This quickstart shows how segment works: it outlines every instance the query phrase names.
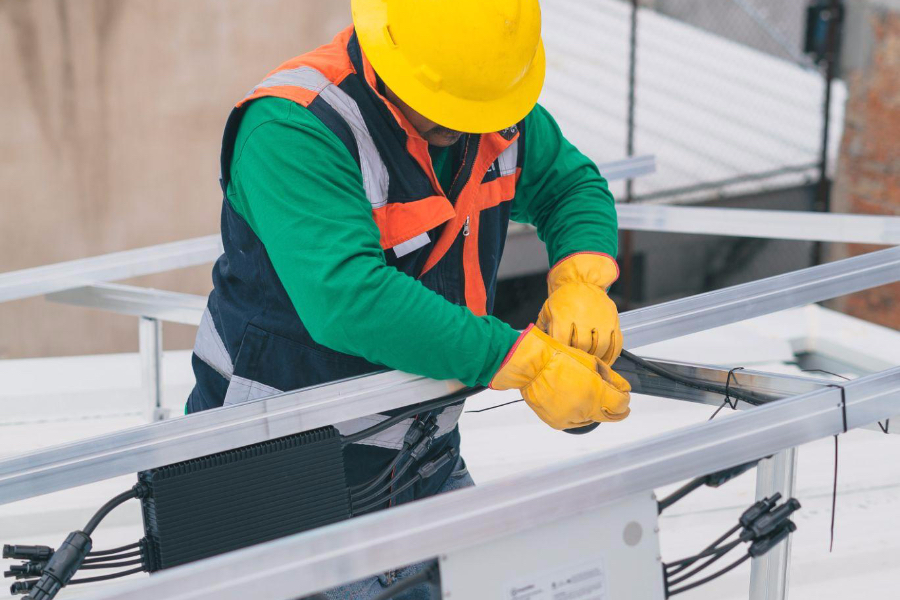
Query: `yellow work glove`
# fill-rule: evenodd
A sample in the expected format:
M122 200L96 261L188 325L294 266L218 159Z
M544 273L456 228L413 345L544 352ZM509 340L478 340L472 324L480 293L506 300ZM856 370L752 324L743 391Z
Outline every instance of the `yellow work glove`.
M629 415L630 384L596 357L558 342L532 325L520 337L491 381L490 388L498 390L519 389L525 401L542 420L555 429L571 429L597 422L622 420Z
M558 341L598 357L608 365L613 364L621 352L623 340L616 306L605 291L618 278L619 270L616 263L609 255L585 252L572 255L556 264L548 275L549 296L539 315L537 327Z

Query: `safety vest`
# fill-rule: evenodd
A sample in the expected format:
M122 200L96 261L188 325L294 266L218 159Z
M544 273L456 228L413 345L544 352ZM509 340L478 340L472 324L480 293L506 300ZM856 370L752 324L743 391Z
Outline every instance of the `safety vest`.
M352 26L338 34L331 43L281 64L235 106L226 125L221 155L222 189L227 190L235 137L246 105L257 99L270 96L288 99L307 108L342 141L359 167L387 263L418 280L453 303L466 306L477 315L488 314L492 308L498 270L523 153L524 134L521 123L502 132L462 136L452 186L443 191L433 170L427 144L383 95L376 74L362 53ZM223 253L213 269L214 288L199 330L193 360L197 383L188 405L191 411L248 401L286 390L292 390L385 369L361 358L337 352L312 340L277 276L261 241L225 198L222 211ZM400 448L408 423L401 423L362 443L388 449ZM447 409L438 417L439 437L454 431L462 405ZM358 430L387 417L376 415L340 425L343 434Z

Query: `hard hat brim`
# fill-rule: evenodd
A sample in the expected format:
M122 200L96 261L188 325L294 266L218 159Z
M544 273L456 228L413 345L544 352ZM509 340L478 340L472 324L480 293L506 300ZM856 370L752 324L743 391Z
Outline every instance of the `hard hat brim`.
M387 22L386 3L382 0L352 0L352 10L355 28L362 50L377 73L391 90L415 111L444 127L467 133L489 133L503 130L521 121L535 106L543 86L546 68L546 60L542 40L528 69L515 87L501 97L489 100L474 100L455 96L441 89L430 86L415 76L409 64L398 49L388 43L385 33Z

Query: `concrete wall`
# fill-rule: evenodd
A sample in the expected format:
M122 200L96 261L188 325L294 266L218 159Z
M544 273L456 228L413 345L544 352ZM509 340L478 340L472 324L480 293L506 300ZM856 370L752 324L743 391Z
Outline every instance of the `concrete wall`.
M223 126L231 105L280 62L325 42L350 21L348 1L263 0L1 0L0 5L0 241L0 272L170 241L217 232L221 198L217 182L219 145ZM136 350L136 320L29 299L0 305L0 358ZM139 279L139 284L205 295L211 287L208 266ZM167 348L191 347L194 332L188 327L166 326Z
M833 191L833 207L835 211L900 216L900 0L851 0L848 4L847 22L845 27L842 71L848 86L846 120ZM841 299L835 305L847 313L900 330L900 282ZM853 245L835 248L834 258L871 251L878 248Z

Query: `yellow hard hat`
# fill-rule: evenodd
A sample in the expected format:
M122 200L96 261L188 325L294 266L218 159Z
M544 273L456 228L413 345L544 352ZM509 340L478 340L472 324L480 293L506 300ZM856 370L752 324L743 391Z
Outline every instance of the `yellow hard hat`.
M442 126L467 133L484 133L502 130L522 120L535 106L542 87L545 73L545 56L540 34L540 11L538 0L352 0L352 14L356 32L362 49L378 74L393 92L416 111Z

